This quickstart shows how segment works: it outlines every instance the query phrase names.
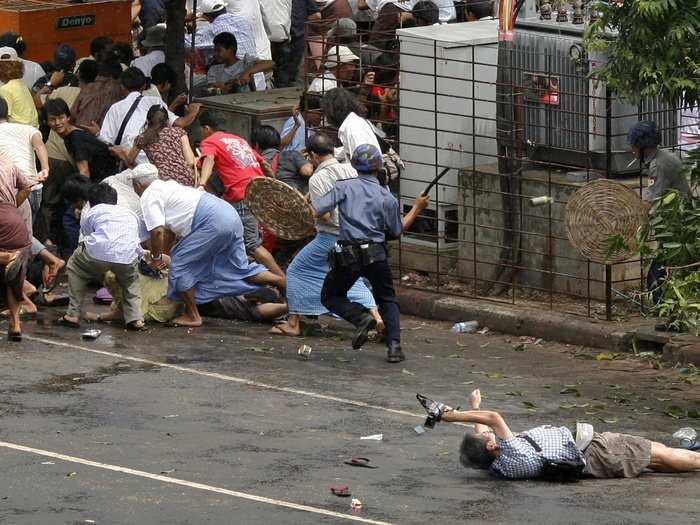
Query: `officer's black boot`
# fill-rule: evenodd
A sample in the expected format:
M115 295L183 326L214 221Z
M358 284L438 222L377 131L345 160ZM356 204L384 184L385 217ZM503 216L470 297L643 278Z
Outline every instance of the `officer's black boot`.
M387 361L391 363L396 363L401 362L405 360L405 356L398 341L392 341L388 344L387 351Z
M356 330L352 339L352 348L357 349L361 348L366 343L368 336L369 331L375 328L377 323L375 319L369 314L365 314L364 318L360 322L356 327Z

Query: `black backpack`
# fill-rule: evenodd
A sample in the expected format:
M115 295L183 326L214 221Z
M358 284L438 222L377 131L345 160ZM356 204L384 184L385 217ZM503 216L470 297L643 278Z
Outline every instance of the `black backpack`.
M582 461L564 460L555 460L544 458L545 461L540 478L546 481L565 483L577 482L582 478L585 465ZM541 447L529 436L524 434L519 436L526 440L538 453L542 452Z

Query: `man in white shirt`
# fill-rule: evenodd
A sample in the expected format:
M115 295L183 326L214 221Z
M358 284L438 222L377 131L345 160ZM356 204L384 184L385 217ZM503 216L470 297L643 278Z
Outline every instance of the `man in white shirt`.
M168 111L170 124L176 126L184 128L190 125L197 117L201 104L192 102L188 107L185 116L179 117L169 111L166 104L160 97L147 96L141 95L147 79L140 69L132 67L126 69L122 74L120 80L124 91L128 93L124 99L116 103L108 110L101 128L94 126L85 127L95 134L99 134L99 138L106 143L117 146L131 147L138 136L142 131L146 122L147 113L152 106L157 105L162 107ZM137 163L147 161L142 151L136 159Z
M286 278L271 273L262 265L248 262L244 243L242 222L235 209L225 201L200 190L183 186L176 182L158 180L158 169L150 164L141 164L132 171L132 182L135 192L141 197L141 205L146 228L150 233L152 266L156 271L165 268L163 253L167 250L166 241L169 230L177 238L177 242L170 252L171 260L168 276L168 299L182 301L186 304L184 314L173 321L172 326L195 327L203 325L197 304L209 303L221 297L244 295L257 289L262 285L270 284L284 290Z
M272 59L275 63L275 69L273 73L273 80L276 87L287 87L288 83L283 86L284 80L277 82L281 72L280 67L288 67L285 58L291 51L291 30L292 0L260 0L259 4L263 22L270 42ZM287 77L283 72L282 76Z
M334 46L328 52L324 65L325 71L313 79L306 92L313 93L324 94L337 87L344 82L352 79L357 68L356 62L360 59L347 46Z
M95 279L101 280L107 271L111 271L115 276L121 288L124 319L127 329L136 330L144 330L144 325L141 310L141 302L138 263L143 254L140 244L144 231L141 223L136 215L125 207L117 205L117 192L107 184L102 183L91 187L88 195L90 209L81 214L81 226L82 242L68 261L67 268L70 303L65 315L55 321L55 324L75 328L79 327L82 314L84 298L88 284Z
M336 158L340 161L349 162L356 147L363 144L370 144L381 150L374 127L369 121L358 114L362 112L362 107L354 95L344 88L337 88L323 95L322 108L327 123L338 129L338 138L342 144L341 148L336 148Z
M146 54L133 60L130 66L140 69L146 77L150 77L152 68L157 65L165 62L165 55L164 51L165 47L166 28L160 25L156 25L147 29L145 38L141 42L141 46L148 51Z
M28 198L33 218L37 213L41 204L42 190L42 185L47 179L49 175L49 165L47 149L43 142L41 132L32 126L8 122L8 106L6 101L0 97L0 154L10 161L32 185L32 190ZM40 160L41 171L37 174L36 165L36 156Z
M256 0L230 0L228 7L231 13L245 18L250 21L253 39L256 47L256 57L261 60L272 60L270 41L263 20L261 9L261 4Z

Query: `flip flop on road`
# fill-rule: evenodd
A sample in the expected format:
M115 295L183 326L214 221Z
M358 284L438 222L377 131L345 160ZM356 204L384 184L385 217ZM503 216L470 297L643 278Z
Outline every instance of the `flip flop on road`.
M341 485L339 486L331 486L330 489L331 493L339 497L350 497L351 495L349 488L347 485Z
M356 457L349 460L344 461L344 464L352 466L359 467L374 469L379 468L376 466L370 465L370 459L361 457Z

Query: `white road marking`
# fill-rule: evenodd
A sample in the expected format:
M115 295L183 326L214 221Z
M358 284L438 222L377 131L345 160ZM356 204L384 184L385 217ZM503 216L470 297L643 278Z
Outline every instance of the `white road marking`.
M407 416L425 418L425 413L421 414L372 404L360 401L293 388L273 385L230 375L204 371L191 368L122 354L114 352L104 351L39 337L25 335L23 339L88 352L95 354L146 364L225 381L281 392L310 397L317 399L392 413Z
M238 498L290 509L322 515L357 522L375 525L392 525L391 523L369 519L360 516L345 514L321 508L256 495L170 477L110 464L103 463L86 459L21 445L13 443L0 441L0 447L33 454L92 467L121 473L171 484L178 485L200 490L222 494Z

